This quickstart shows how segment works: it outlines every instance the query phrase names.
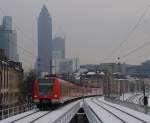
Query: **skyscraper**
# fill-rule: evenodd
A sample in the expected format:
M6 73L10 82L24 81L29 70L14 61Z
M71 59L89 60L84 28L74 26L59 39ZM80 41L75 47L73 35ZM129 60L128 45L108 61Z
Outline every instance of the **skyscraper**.
M65 38L59 37L57 37L53 39L52 44L53 48L52 49L52 67L53 65L52 72L54 74L59 74L60 72L60 62L65 59Z
M52 20L47 9L45 5L44 5L39 15L38 22L38 59L37 63L38 67L38 73L40 74L42 72L50 72L51 74L52 54Z
M8 16L4 16L3 21L3 23L5 30L12 30L12 17Z
M17 34L15 30L12 30L12 17L10 16L4 16L2 25L0 25L0 48L4 50L5 53L8 58L9 59L13 61L18 62L19 60L19 58L17 50Z
M60 57L63 59L65 59L65 38L59 37L55 37L57 38L54 38L52 43L53 43L52 47L53 45L53 51L57 51L61 52L62 56Z

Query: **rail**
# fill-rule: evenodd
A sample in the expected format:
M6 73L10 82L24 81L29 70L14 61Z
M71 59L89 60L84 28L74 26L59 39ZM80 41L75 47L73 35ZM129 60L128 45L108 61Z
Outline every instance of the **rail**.
M150 113L150 107L149 107L142 105L132 103L125 101L124 102L119 100L113 100L105 97L105 100L116 104L122 105L122 106L130 108L135 110L149 115Z
M69 123L69 122L78 111L80 108L80 102L76 103L78 104L74 104L76 105L72 107L72 108L68 110L62 115L58 118L57 117L57 121L56 119L53 123Z
M88 119L90 123L103 123L103 122L97 115L91 107L85 102L84 103L83 107Z
M20 113L22 113L33 109L37 107L33 104L31 102L30 104L26 104L19 106L12 107L0 110L0 120L2 120L9 117L16 115Z
M119 108L106 103L97 99L98 102L103 103L103 104L113 108L122 112L125 114L126 114L144 123L148 123L147 122L141 119L136 116L124 111L125 110L122 110ZM98 105L102 107L100 104L96 104ZM111 112L110 110L109 112ZM104 107L103 106L103 108L104 108Z

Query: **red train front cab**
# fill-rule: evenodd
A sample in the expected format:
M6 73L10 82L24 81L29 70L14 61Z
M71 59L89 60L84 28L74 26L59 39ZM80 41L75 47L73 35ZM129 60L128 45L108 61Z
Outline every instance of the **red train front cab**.
M37 103L39 102L39 90L38 92L39 89L38 84L38 80L35 80L34 83L34 90L33 101Z
M58 103L60 100L60 84L59 79L55 78L54 81L53 95L51 102L52 100L52 103Z

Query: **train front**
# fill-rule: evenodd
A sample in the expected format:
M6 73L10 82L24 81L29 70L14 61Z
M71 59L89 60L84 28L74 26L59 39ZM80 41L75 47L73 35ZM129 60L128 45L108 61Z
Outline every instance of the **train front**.
M44 78L36 80L35 79L34 86L34 92L33 99L35 104L36 102L37 107L41 108L44 107L49 107L51 105L52 101L55 97L56 100L58 97L58 90L57 92L55 88L56 84L56 79L52 77L53 78Z

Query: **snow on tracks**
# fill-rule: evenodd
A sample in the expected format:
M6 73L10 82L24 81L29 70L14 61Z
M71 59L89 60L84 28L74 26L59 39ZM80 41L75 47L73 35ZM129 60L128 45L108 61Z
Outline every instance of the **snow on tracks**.
M93 109L94 112L95 110L96 115L100 117L99 118L104 122L102 123L116 123L120 122L125 123L150 123L150 116L146 115L146 114L138 112L128 108L112 103L108 102L101 98L95 99L97 98L92 98L90 99L86 99L86 103Z
M96 100L98 104L102 106L117 116L124 121L124 123L127 123L125 122L129 123L145 123L147 122L137 117L122 110L118 108L106 103L99 100Z
M1 121L0 122L1 123L52 123L59 119L61 117L72 108L75 106L79 106L75 108L78 109L75 111L78 111L79 108L80 110L80 102L82 101L78 100L80 101L73 102L59 108L55 110L49 111L40 111L37 109L38 110L34 110L22 113L23 114L16 115L12 117L5 119ZM74 112L76 113L78 112ZM73 113L72 115L74 115Z
M36 113L37 111L38 113L38 109L34 109L29 111L13 116L8 118L7 118L1 121L0 122L1 123L12 123L16 122L16 121L24 118Z

